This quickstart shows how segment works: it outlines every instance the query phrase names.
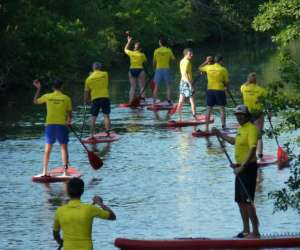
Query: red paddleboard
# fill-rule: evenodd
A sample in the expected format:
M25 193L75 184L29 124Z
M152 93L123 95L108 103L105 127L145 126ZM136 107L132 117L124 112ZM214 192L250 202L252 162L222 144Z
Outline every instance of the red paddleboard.
M179 127L190 126L194 126L201 125L206 123L206 115L199 115L198 114L197 119L185 120L178 121L172 120L168 121L167 124L168 127ZM212 116L209 122L209 123L213 123L214 122L214 118Z
M147 107L147 109L152 111L167 110L171 110L174 106L175 105L168 103L170 102L165 101L163 102L156 102L156 103L151 105Z
M107 136L107 133L104 132L100 133L95 134L93 138L91 137L87 137L82 139L82 142L86 144L90 144L105 143L112 142L117 140L121 137L116 133L112 132L111 131L109 136Z
M43 183L58 182L62 182L67 181L75 177L80 177L81 175L81 173L73 167L68 167L67 173L69 174L65 176L61 176L64 172L64 167L58 167L49 171L47 176L45 176L37 175L32 177L32 181L35 182Z
M208 131L208 132L198 129L200 130L197 130L193 132L192 131L192 136L195 137L203 137L216 136L216 134L211 131ZM236 129L226 129L225 130L221 130L219 131L223 134L229 135L230 134L234 134L236 133Z
M298 233L297 235L293 236L261 236L261 238L248 239L244 238L243 239L239 238L183 238L159 240L150 240L134 239L118 238L114 241L115 246L122 250L187 250L210 249L223 249L266 248L273 248L300 247L300 237Z
M135 107L131 105L128 103L122 103L117 106L120 108L139 108L141 105L142 107L145 106L153 105L153 98L146 98L145 100L141 100L140 103L141 104L137 107ZM160 101L159 99L155 99L157 100L155 101L159 103Z
M264 154L262 160L263 161L258 162L258 166L263 167L273 164L276 164L277 162L277 157L273 155L268 154Z

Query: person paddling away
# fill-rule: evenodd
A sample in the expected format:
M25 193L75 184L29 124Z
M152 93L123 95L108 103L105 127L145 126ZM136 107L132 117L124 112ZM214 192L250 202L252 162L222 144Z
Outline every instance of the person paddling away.
M250 122L251 117L247 107L243 105L236 106L235 115L237 120L240 125L240 127L237 132L237 136L234 138L221 133L219 129L213 128L211 131L230 143L235 145L235 155L236 165L234 166L234 173L236 174L235 183L235 200L238 204L243 223L243 229L236 237L242 238L245 237L260 237L259 228L259 221L257 217L254 201L256 185L257 170L258 168L256 160L256 149L258 138L258 131L255 125ZM249 220L252 222L252 234L250 231Z
M140 51L141 47L140 42L135 42L134 46L134 50L129 49L131 41L132 41L132 37L128 35L127 38L127 42L124 49L125 54L129 55L130 61L130 68L128 73L130 84L129 100L129 104L131 104L134 99L135 96L136 86L138 82L140 89L140 96L143 100L145 97L144 93L145 83L145 78L144 65L143 65L147 60L145 54Z
M93 137L95 133L96 120L101 108L104 118L104 126L108 137L110 135L109 133L111 124L110 117L110 111L111 111L110 107L109 90L108 86L109 84L108 73L101 70L102 66L100 62L94 62L92 66L94 71L89 75L85 81L84 96L85 105L91 102L91 137Z
M196 110L194 96L193 97L194 92L192 84L192 65L191 61L193 56L193 50L189 48L185 48L183 52L184 57L183 58L180 62L180 66L181 78L179 91L180 93L179 99L177 107L176 112L178 112L180 117L180 120L182 120L182 108L185 98L189 98L190 101L192 114L195 119L197 119L196 114Z
M171 103L171 89L170 85L171 83L170 62L174 60L175 60L175 56L170 48L166 47L167 43L165 39L161 38L159 41L159 46L161 46L154 51L153 60L153 65L155 69L155 73L154 78L155 85L153 93L153 103L155 103L157 97L158 87L160 83L162 80L165 82L167 90L167 100L170 105Z
M226 129L226 118L225 109L226 101L225 88L228 88L229 83L229 79L228 72L225 67L222 66L224 61L222 56L215 56L214 64L210 57L207 57L205 62L200 65L199 68L200 72L207 74L208 83L207 88L206 95L207 113L206 128L206 132L210 131L209 130L209 123L212 110L214 106L220 106L220 110L221 118L222 129Z
M102 198L98 196L94 196L93 200L93 204L83 204L80 199L84 191L84 182L79 178L72 178L67 184L67 192L70 200L67 204L60 207L55 212L53 228L53 236L57 243L65 250L74 250L78 249L91 250L93 249L93 245L91 237L92 233L93 218L100 218L108 220L115 220L116 216L112 210L107 206L103 204ZM60 233L61 229L63 233L63 239L61 238Z
M264 118L262 100L266 95L266 90L262 87L257 85L256 82L256 74L257 73L253 72L248 75L248 77L247 82L242 85L241 87L241 91L243 99L243 103L246 105L250 112L251 113L252 121L256 126L259 132L260 132L259 137L257 148L258 160L258 162L261 162L263 157L263 145L262 136L264 125Z
M71 125L72 113L72 106L70 97L62 93L62 86L63 84L61 80L55 80L53 86L54 92L46 94L40 97L41 84L39 80L34 80L33 85L37 88L33 100L33 104L46 104L47 110L46 124L45 131L45 148L43 160L43 171L41 175L42 176L48 175L48 164L51 152L52 146L57 139L61 146L61 154L64 167L64 175L67 175L67 170L69 161L68 150L68 130L67 125Z

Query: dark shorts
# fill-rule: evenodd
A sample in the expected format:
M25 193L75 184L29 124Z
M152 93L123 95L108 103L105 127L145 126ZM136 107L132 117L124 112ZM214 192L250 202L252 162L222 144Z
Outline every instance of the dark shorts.
M48 144L53 144L57 141L56 140L60 143L58 144L67 144L69 140L69 132L68 128L64 125L50 124L45 127L45 143Z
M137 78L138 78L140 74L143 70L144 69L140 68L136 69L137 68L131 68L129 71L132 77Z
M244 170L237 176L236 175L235 184L235 202L251 203L251 201L254 201L255 195L256 184L257 172L258 167L256 162L254 163L247 164ZM245 190L245 188L247 190L247 194ZM247 196L249 195L250 197Z
M109 115L111 111L110 106L110 99L108 98L97 98L92 101L91 110L91 115L97 117L99 113L101 107L101 109L103 114L108 115Z
M157 85L159 85L161 81L165 82L165 84L169 85L171 82L171 78L170 69L168 68L159 68L161 69L156 69L154 77L154 80Z
M207 90L206 93L206 102L207 106L213 107L214 106L225 106L227 102L226 103L226 98L225 91L221 90Z

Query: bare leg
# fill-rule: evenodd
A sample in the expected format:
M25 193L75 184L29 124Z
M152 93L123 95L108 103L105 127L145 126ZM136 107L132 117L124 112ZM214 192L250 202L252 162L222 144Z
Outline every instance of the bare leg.
M108 131L110 130L111 124L110 116L106 114L103 114L104 118L104 122L105 130Z
M95 133L96 119L98 118L95 116L91 116L90 127L91 137L93 137Z
M245 233L249 233L250 231L249 223L249 219L248 208L247 210L248 205L245 203L239 202L241 203L238 203L243 224L243 232Z
M157 99L158 85L158 84L155 83L155 86L153 92L153 102L154 104L156 99Z
M143 98L145 98L145 94L143 93L145 93L144 89L145 85L145 72L143 71L139 74L138 79L138 81L140 89L140 96Z
M171 100L171 90L170 83L167 83L166 86L167 99L168 101Z
M137 81L136 78L132 77L129 71L130 90L129 93L129 102L130 104L133 100L135 96L136 84Z
M44 154L43 161L43 170L42 175L47 175L48 173L48 164L52 148L52 144L45 144Z
M176 111L177 112L179 113L180 120L182 120L182 108L185 97L184 96L180 94L180 95Z
M196 120L195 114L196 116L196 110L194 96L192 96L189 98L191 106L191 110L193 117L195 117Z
M67 175L67 170L69 162L68 147L68 145L66 144L61 144L61 155L64 168L65 167L64 171L64 175Z
M213 106L212 108L212 106L207 106L207 110L206 121L206 130L204 131L208 132L209 130L209 123L212 111Z
M225 107L224 106L220 106L220 112L221 120L222 128L225 129L226 127L226 118Z
M264 127L264 117L262 114L254 123L258 130L258 131L262 132L262 131ZM263 147L262 134L261 137L258 141L257 148L257 153L259 157L263 155Z
M259 237L260 236L259 229L259 222L254 205L250 204L247 204L247 208L248 214L252 224L253 235L251 236L255 237Z

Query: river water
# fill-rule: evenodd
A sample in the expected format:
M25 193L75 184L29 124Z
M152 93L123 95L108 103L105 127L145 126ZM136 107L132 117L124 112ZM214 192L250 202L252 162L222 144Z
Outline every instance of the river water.
M113 209L117 216L117 221L94 220L93 235L95 249L114 250L113 241L117 237L148 239L153 238L158 239L180 237L231 237L241 231L241 221L238 209L233 200L234 192L233 187L234 175L215 137L208 141L202 138L194 138L190 135L194 128L168 129L163 126L168 118L165 111L154 113L145 109L141 110L119 109L118 103L127 101L128 86L126 68L116 70L111 74L112 96L112 128L121 135L120 140L110 144L97 145L97 149L105 164L100 170L96 171L90 167L85 152L74 136L71 135L69 146L71 165L79 169L87 186L82 201L91 202L92 197L97 194L103 197L105 203ZM43 125L45 113L44 107L31 106L31 93L10 97L1 110L0 156L1 162L0 189L1 193L0 214L0 249L55 249L56 245L52 238L52 222L55 209L67 200L63 183L46 185L33 183L30 178L41 171L43 148ZM299 232L299 214L291 210L273 214L273 201L268 198L268 193L283 186L289 175L289 169L279 170L275 164L261 169L256 196L256 208L261 224L261 234L275 234ZM268 47L258 49L254 47L241 49L229 48L216 48L225 55L227 67L231 75L232 90L237 100L239 85L244 81L248 72L257 71L261 82L268 80L268 76L275 74L276 69L270 66L275 51ZM74 127L80 128L83 119L82 94L82 85L75 86L65 91L73 97L74 109ZM204 110L203 88L205 80L203 79L197 84L197 108L199 113ZM212 54L217 49L203 48L195 51L195 67L207 55ZM58 144L51 154L50 168L61 164ZM264 138L266 153L275 154L277 147L274 140ZM233 105L229 98L228 112L228 124L236 122L233 115ZM282 134L279 139L281 144L294 137L294 134ZM184 118L190 118L189 105L184 107ZM215 126L220 126L219 113L215 110ZM177 95L176 84L173 84L174 101ZM228 145L227 150L233 156L233 147ZM98 120L102 122L101 115Z

